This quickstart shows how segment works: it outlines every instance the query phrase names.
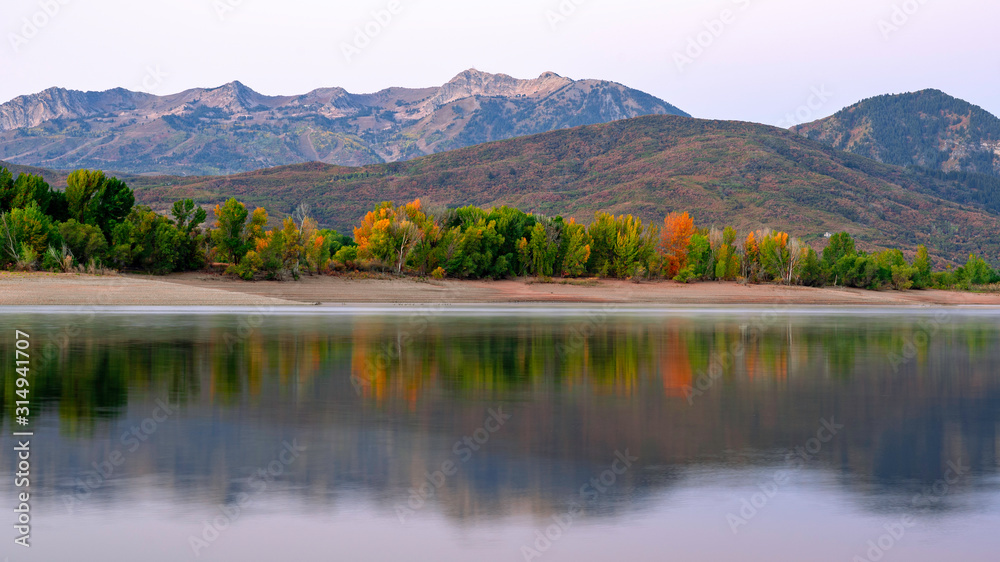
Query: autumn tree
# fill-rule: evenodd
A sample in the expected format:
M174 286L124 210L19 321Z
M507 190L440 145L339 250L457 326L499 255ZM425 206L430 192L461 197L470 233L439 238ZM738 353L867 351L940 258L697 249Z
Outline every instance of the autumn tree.
M423 212L420 200L418 199L410 203L397 207L390 202L383 202L365 216L360 226L354 229L355 239L358 245L358 256L363 259L374 259L384 264L389 265L401 273L411 254L423 238L425 231L432 228L432 220Z
M773 232L769 230L761 232L759 250L759 255L761 270L766 276L765 280L785 280L786 274L790 267L791 253L788 244L788 234L783 232Z
M743 247L742 272L742 276L748 281L752 283L757 281L761 270L760 253L760 247L756 233L752 231L746 236Z
M697 232L692 218L685 212L683 213L671 213L664 219L664 227L661 235L660 250L664 258L664 273L669 278L675 277L681 269L686 268L688 256L688 249L692 236Z
M282 228L268 231L256 239L255 249L246 254L253 264L260 264L255 267L264 272L269 279L282 279L288 276L298 280L300 268L300 264L304 256L304 243L302 232L298 227L292 217L286 217L282 223Z

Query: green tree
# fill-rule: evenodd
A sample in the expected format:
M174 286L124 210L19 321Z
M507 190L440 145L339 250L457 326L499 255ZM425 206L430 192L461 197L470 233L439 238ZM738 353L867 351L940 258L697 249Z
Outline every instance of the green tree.
M832 236L829 241L827 246L823 251L821 264L825 275L829 278L833 280L835 285L839 283L844 284L844 276L849 272L838 266L838 264L853 264L853 260L841 262L843 258L856 256L857 252L854 241L850 234L846 232L840 232Z
M714 275L715 271L714 257L708 237L698 233L691 235L686 254L686 265L678 274L675 278L676 281L685 282L703 280Z
M586 272L586 265L589 259L591 251L590 239L585 226L577 223L571 218L563 232L563 238L565 242L563 252L562 267L564 276L575 277L582 275Z
M181 253L184 235L171 220L154 212L147 207L138 206L134 208L124 220L116 223L112 235L112 247L109 253L111 260L123 268L140 269L158 274L165 274L177 269Z
M921 244L918 249L912 265L915 271L912 278L913 284L913 288L918 289L925 289L930 287L932 283L932 269L927 247Z
M39 208L43 213L47 213L52 193L50 187L41 176L21 173L17 178L13 185L13 197L10 204L11 208L23 208L29 206L32 202L36 203Z
M171 215L177 228L183 235L176 266L177 270L195 270L204 267L207 260L205 244L206 239L202 226L207 218L207 212L202 208L196 205L192 199L183 199L175 202L172 207Z
M970 254L966 263L963 267L962 279L969 285L983 285L996 282L997 274L984 260L974 255Z
M223 204L215 207L216 224L210 235L215 251L215 258L229 264L228 272L244 278L252 278L256 270L256 265L260 259L257 249L257 241L264 237L264 228L269 220L266 211L259 207L251 214L243 203L231 198ZM243 260L251 250L255 255L244 265Z
M135 204L134 192L124 183L115 177L105 179L96 195L91 202L92 211L90 211L94 218L94 222L109 238L114 225L127 217Z
M556 230L553 225L536 222L530 233L530 238L522 238L519 245L522 262L526 264L528 272L542 278L547 278L552 276L559 249Z
M216 250L218 260L233 263L239 262L249 249L247 237L247 220L249 212L245 205L234 198L231 198L221 205L217 205L215 209L216 225L211 232L211 238Z
M131 211L135 203L134 194L126 184L116 178L109 178L101 171L77 170L68 175L66 193L68 215L81 223L97 225L109 239L115 224L125 219Z
M799 282L803 285L813 287L823 287L826 283L826 278L818 255L816 251L810 247L806 247L801 260L798 266L798 270L796 275Z
M186 233L190 233L200 228L207 218L207 212L201 207L196 205L192 199L183 199L175 202L172 207L171 214L179 230Z
M618 229L615 217L609 213L599 212L595 214L595 218L588 228L588 234L592 241L591 252L587 267L589 271L601 276L608 276L613 273L612 268L617 243Z
M70 173L67 179L66 193L68 204L68 210L71 217L82 223L93 224L91 202L97 195L106 179L103 172L80 169Z
M10 234L17 245L18 253L23 252L26 247L37 256L41 256L47 251L50 241L55 241L59 233L54 227L50 218L41 211L37 203L33 201L27 206L22 208L15 208L6 215L9 226Z
M14 180L10 171L5 167L0 167L0 213L4 213L12 209L12 203L15 195L14 186Z
M445 268L450 276L462 278L494 278L495 274L501 271L506 272L511 270L507 255L501 253L505 241L503 236L497 231L495 221L486 222L485 218L479 218L475 224L463 228L456 226L449 233L449 250L446 254Z
M99 261L103 260L108 247L107 241L99 228L92 225L81 224L73 218L59 225L59 232L64 242L79 264L87 264L92 259Z

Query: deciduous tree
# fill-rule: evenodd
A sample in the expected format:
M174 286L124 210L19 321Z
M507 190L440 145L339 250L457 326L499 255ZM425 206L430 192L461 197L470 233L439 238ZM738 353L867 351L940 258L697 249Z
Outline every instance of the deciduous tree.
M696 232L694 222L687 212L682 213L670 213L664 220L664 226L661 237L660 250L664 257L664 273L669 278L673 278L687 265L688 249L692 237Z

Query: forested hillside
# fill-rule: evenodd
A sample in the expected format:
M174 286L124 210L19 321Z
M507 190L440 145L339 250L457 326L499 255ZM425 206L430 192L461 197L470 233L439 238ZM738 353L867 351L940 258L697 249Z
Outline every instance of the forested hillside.
M879 96L865 100L842 110L831 117L792 128L798 133L833 147L899 166L916 166L948 172L974 172L1000 176L1000 119L979 107L933 89L913 93Z

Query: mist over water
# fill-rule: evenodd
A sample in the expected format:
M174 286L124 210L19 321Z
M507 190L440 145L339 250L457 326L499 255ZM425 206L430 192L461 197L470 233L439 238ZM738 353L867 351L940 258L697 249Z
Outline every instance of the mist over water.
M313 560L473 560L835 560L870 559L875 545L885 560L993 560L1000 514L1000 326L992 313L931 309L917 314L867 310L656 310L558 309L532 313L514 307L493 309L366 309L263 314L203 310L198 313L29 314L12 308L2 315L4 324L33 334L32 549L12 552L11 560L253 560L270 558ZM14 377L4 369L0 463L12 474ZM2 480L0 497L15 498L11 480ZM13 348L1 348L4 365L13 363Z

